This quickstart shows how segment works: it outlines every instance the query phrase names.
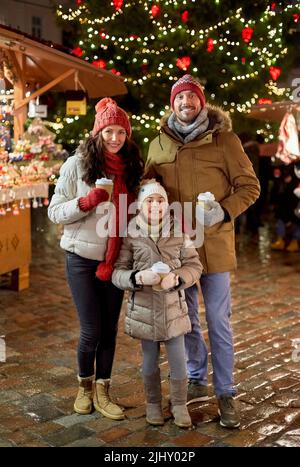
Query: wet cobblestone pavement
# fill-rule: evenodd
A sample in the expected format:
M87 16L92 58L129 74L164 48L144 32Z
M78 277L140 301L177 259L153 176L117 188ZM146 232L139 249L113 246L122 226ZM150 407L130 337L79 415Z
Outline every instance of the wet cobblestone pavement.
M216 401L213 395L206 403L198 403L188 406L195 428L187 431L176 427L171 420L166 399L165 406L166 424L160 428L146 425L140 366L140 343L123 334L123 313L120 322L117 349L112 382L112 395L126 410L126 421L110 421L96 412L85 416L73 414L73 403L77 391L76 372L76 354L78 323L64 275L64 255L58 246L58 228L48 222L44 211L33 215L33 259L31 267L31 288L19 293L8 290L3 276L0 282L0 335L4 335L7 347L7 361L0 364L0 446L73 446L146 447L259 446L300 446L300 353L293 346L293 340L300 339L300 253L270 252L270 234L268 226L261 228L259 242L255 243L244 237L237 243L239 269L232 277L233 310L232 323L234 332L236 357L235 378L239 392L238 399L242 417L241 429L230 430L219 426ZM161 358L164 396L168 394L167 376L168 371L164 353ZM204 324L203 306L201 303L201 319Z

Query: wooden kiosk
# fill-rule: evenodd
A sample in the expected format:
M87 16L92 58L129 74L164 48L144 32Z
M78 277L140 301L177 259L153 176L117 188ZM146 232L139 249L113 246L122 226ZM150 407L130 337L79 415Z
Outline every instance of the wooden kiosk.
M14 91L13 95L14 103L14 138L16 142L23 134L25 121L27 117L27 104L33 99L50 90L62 92L73 89L86 91L91 98L126 94L127 91L122 78L102 69L98 69L82 60L62 52L8 28L0 26L0 63L1 69L4 73L5 81ZM29 265L31 258L31 238L30 209L20 210L20 215L15 216L10 212L0 218L0 275L5 273L12 272L12 287L16 290L21 290L29 287ZM0 189L0 204L2 198Z

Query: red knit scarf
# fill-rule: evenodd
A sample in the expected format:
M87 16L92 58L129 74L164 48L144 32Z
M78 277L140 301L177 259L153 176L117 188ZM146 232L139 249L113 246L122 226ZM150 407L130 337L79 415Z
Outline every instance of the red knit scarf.
M125 171L125 165L120 155L107 152L105 152L105 171L107 175L114 175L114 183L112 197L112 202L115 208L113 220L113 226L112 233L108 238L105 261L100 263L97 268L96 275L100 280L105 281L111 280L114 264L119 254L122 242L122 237L119 237L120 217L120 213L123 216L128 213L128 207L134 200L134 195L128 192L124 177ZM120 201L119 194L127 194L127 212L120 212ZM124 223L124 216L121 220L122 226Z

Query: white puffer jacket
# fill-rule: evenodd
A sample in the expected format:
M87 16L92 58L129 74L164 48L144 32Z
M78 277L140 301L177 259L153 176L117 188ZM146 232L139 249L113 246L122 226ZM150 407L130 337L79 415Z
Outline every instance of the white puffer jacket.
M77 254L85 258L101 261L105 259L105 255L107 244L107 235L98 235L96 231L97 222L103 217L103 214L97 214L98 208L88 212L81 211L78 205L79 198L85 196L91 191L91 187L82 180L83 172L82 173L80 153L78 152L73 156L69 157L66 162L62 165L59 178L56 186L55 191L48 209L48 215L51 221L56 224L64 224L64 231L61 239L60 246L67 251Z

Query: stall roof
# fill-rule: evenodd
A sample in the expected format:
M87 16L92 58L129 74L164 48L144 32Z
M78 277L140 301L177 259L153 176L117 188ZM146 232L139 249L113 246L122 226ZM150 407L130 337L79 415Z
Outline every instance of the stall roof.
M250 112L246 114L247 117L266 121L272 121L281 122L286 112L290 110L293 113L300 111L300 102L296 103L291 101L281 101L283 102L278 102L270 104L256 105L252 106Z
M24 81L31 84L35 87L43 87L57 78L65 76L62 80L56 83L51 89L57 91L63 91L75 89L75 75L78 79L77 84L79 89L83 87L91 98L126 94L127 90L122 78L106 70L96 68L92 65L76 57L67 54L33 39L29 38L22 34L1 26L0 29L0 48L4 49L14 56L13 52L23 54L23 58L22 77Z

